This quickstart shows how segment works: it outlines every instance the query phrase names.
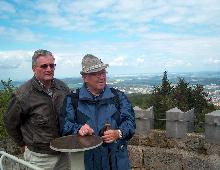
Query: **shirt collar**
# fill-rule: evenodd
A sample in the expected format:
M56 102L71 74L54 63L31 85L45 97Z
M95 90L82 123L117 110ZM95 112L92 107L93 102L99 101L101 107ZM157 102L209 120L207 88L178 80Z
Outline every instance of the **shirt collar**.
M103 92L104 94L105 88L97 95L92 94L92 93L86 84L85 83L85 87L90 94L93 98L99 98L97 97L102 96Z
M42 89L50 96L52 97L53 96L53 92L52 88L56 87L55 86L55 82L53 78L51 81L51 86L48 90L43 83L34 76L35 81L39 84Z

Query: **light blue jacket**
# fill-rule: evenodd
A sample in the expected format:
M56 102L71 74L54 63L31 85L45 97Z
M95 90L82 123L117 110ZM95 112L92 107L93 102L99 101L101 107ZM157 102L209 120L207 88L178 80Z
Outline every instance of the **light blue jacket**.
M95 135L99 136L100 132L103 127L105 123L110 123L112 129L120 129L122 133L122 139L116 141L110 144L103 143L100 147L85 152L85 170L97 170L101 169L108 170L109 168L109 155L111 155L111 165L113 170L126 170L130 169L130 164L128 159L127 142L134 134L136 125L135 124L135 117L133 109L131 104L126 96L123 92L117 90L120 103L119 104L120 111L119 113L113 101L114 95L111 90L107 85L102 93L99 97L94 97L87 89L85 85L79 90L79 98L78 103L77 112L74 110L72 102L71 95L68 95L65 100L63 110L60 116L60 128L62 135L77 134L82 125L86 123L94 130ZM119 124L115 117L116 114L120 115Z

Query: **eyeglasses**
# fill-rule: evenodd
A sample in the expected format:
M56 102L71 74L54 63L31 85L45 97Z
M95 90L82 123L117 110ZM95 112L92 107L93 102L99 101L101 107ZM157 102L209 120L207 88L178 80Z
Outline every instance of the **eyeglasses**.
M99 72L89 73L89 75L95 76L99 78L99 76L100 78L103 74L105 77L108 72L106 71L101 71Z
M43 69L47 69L48 67L48 66L52 69L54 69L56 65L57 64L43 64L39 66L39 67Z

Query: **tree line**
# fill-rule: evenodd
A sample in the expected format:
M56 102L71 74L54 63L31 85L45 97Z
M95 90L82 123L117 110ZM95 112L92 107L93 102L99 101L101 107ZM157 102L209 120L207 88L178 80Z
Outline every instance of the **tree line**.
M153 106L155 119L156 120L155 128L165 129L165 121L157 121L166 118L166 111L175 107L179 108L181 111L185 112L194 108L195 118L195 132L203 132L204 128L205 114L216 110L215 106L209 102L208 95L204 90L203 85L197 84L192 86L183 78L179 77L177 82L178 83L174 85L169 81L166 70L163 75L162 81L160 85L154 86L152 94L140 95L135 94L130 96L129 97L133 105L137 105L143 109L150 108L148 107Z
M166 70L163 75L162 81L160 85L154 86L152 94L133 94L128 96L133 105L134 106L138 106L142 108L142 109L146 109L153 106L154 112L155 120L165 119L166 115L166 111L172 108L177 107L184 112L185 112L194 108L195 116L195 122L196 132L204 132L204 126L203 126L205 119L205 114L210 112L216 110L215 106L207 100L208 94L204 91L204 87L199 84L192 86L182 78L178 78L177 84L173 85L168 79ZM3 114L6 110L8 106L9 99L11 94L15 88L12 84L12 80L10 79L6 81L1 80L1 84L5 87L0 91L0 139L8 136L4 128L3 121ZM156 121L155 128L164 129L165 127L165 121Z

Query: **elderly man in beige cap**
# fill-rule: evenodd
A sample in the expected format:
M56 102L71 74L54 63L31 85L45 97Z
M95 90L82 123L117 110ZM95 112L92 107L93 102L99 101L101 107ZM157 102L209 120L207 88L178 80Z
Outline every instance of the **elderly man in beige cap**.
M60 126L62 135L77 134L82 136L89 135L94 135L101 136L103 140L102 146L85 152L84 162L86 170L112 169L110 170L130 169L130 163L128 157L127 142L133 135L135 131L135 118L132 106L125 94L117 89L111 88L106 84L106 69L109 64L104 64L101 60L90 54L86 54L82 60L82 69L81 74L84 82L83 86L74 93L67 96L64 102L63 111L60 115Z

